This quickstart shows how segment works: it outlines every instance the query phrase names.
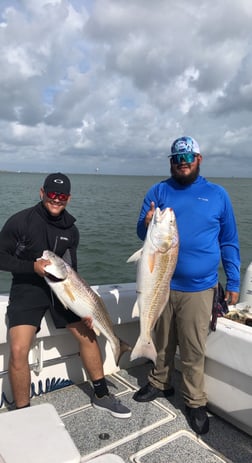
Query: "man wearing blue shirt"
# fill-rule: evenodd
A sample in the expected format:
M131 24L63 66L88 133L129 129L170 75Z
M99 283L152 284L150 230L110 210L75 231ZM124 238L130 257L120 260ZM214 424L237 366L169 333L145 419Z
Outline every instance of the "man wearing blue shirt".
M239 297L240 269L239 243L235 218L231 202L224 188L208 181L199 175L202 158L198 143L191 137L181 137L172 142L170 159L171 177L151 187L144 199L137 226L137 234L143 241L156 206L161 209L172 207L176 217L180 242L178 262L170 285L171 289L169 301L155 328L156 347L158 353L156 365L149 375L149 382L134 394L134 400L141 402L146 402L161 396L167 397L174 393L171 383L171 378L177 344L179 344L182 374L181 391L185 402L186 412L192 428L197 434L207 433L209 429L209 421L206 410L207 398L204 388L204 371L205 349L212 309L214 289L218 282L218 267L221 259L226 276L226 286L225 297L229 304L236 304Z

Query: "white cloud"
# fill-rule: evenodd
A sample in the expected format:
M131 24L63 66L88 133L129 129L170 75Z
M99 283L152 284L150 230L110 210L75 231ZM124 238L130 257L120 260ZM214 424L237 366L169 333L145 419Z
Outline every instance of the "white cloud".
M170 175L167 157L173 138L189 133L198 140L204 159L201 172L207 176L251 176L246 162L240 163L236 153L242 153L243 161L251 159L249 142L252 132L251 114L252 108L252 61L251 56L252 34L251 30L252 8L250 0L208 1L188 0L159 0L158 5L152 0L27 0L16 1L2 0L0 4L0 121L1 134L0 147L1 158L0 169L47 171L61 167L66 172L94 172L98 166L101 173L151 174Z

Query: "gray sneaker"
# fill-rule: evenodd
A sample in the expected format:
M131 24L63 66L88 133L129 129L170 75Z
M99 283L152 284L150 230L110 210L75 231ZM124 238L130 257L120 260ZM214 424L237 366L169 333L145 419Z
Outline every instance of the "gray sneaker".
M120 400L116 398L113 394L106 395L100 398L98 398L94 393L92 400L92 404L94 408L102 410L107 411L113 416L119 418L127 418L131 417L131 411L125 406L121 404Z

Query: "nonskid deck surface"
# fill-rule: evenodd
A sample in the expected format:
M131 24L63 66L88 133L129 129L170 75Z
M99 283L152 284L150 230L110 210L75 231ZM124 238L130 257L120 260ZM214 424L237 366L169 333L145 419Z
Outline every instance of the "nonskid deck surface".
M134 391L146 383L150 364L145 364L107 376L110 391L122 400L132 411L132 417L128 419L117 419L105 412L94 409L90 404L92 389L88 382L78 385L73 385L33 398L32 405L37 405L43 403L49 403L54 406L81 455L81 462L89 461L90 459L103 454L114 454L119 456L127 463L213 463L228 462L237 463L252 462L252 441L251 437L214 415L209 414L210 422L210 432L200 438L190 429L184 414L184 405L179 392L180 378L180 372L175 372L174 383L177 393L168 399L161 398L149 403L137 403L132 398Z

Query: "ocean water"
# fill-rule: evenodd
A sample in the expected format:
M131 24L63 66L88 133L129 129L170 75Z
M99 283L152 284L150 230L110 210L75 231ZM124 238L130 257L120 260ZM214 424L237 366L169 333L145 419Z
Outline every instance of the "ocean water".
M80 231L80 243L78 251L78 271L90 285L101 284L117 284L135 281L136 273L136 266L131 263L126 263L127 258L143 245L136 234L136 223L144 195L152 184L161 181L162 177L140 176L122 176L71 174L70 178L72 183L72 199L67 210L77 218L76 224ZM1 202L0 207L0 224L1 228L9 216L22 209L32 206L39 201L39 190L43 183L46 174L36 173L6 173L0 172L0 181ZM236 216L240 240L242 264L241 273L242 278L247 267L252 260L252 240L251 236L252 222L252 179L224 178L211 178L210 180L225 187L231 198ZM6 272L0 272L0 293L5 293L9 291L12 276ZM224 273L220 264L220 280L225 283Z

